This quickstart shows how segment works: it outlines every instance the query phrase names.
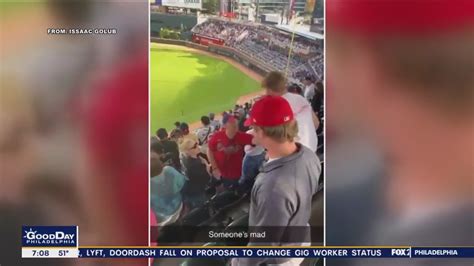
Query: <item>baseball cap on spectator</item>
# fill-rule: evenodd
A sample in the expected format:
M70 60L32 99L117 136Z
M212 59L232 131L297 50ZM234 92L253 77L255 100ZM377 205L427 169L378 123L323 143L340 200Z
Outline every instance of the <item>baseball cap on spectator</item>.
M289 122L294 119L293 112L287 100L280 96L265 96L255 103L251 109L250 114L248 118L245 122L245 126L250 126L252 125L264 127L272 127L281 125Z

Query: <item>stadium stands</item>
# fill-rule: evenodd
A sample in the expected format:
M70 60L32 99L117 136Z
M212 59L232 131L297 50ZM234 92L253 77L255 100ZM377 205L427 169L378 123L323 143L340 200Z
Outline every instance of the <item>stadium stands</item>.
M236 49L252 58L257 59L264 64L271 65L274 70L285 72L288 68L289 73L288 78L290 82L296 83L306 76L312 76L314 81L320 81L324 79L323 62L323 53L322 48L316 42L303 37L296 36L292 42L292 35L275 28L259 24L223 20L211 18L204 22L195 26L191 32L212 38L223 39L225 45ZM291 49L290 63L288 65L288 55Z

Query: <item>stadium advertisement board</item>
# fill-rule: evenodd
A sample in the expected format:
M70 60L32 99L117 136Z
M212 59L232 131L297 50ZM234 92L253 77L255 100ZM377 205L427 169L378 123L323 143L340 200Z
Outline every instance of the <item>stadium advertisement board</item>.
M197 9L202 9L202 1L200 0L162 0L162 4L163 6L176 7L182 8Z

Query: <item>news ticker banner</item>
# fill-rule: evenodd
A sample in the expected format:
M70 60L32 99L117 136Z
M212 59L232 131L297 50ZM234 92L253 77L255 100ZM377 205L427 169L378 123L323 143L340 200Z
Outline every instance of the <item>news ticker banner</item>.
M381 248L373 247L310 247L306 248L296 247L280 247L276 248L264 247L171 247L95 247L64 248L48 247L41 248L37 247L22 247L22 254L23 258L128 258L238 258L253 258L257 257L270 258L294 258L298 257L311 258L474 258L474 247L400 247L385 247Z
M238 257L247 258L263 257L268 258L294 258L299 257L316 258L474 258L474 246L470 247L425 247L391 246L378 247L374 246L350 246L344 247L340 246L312 247L238 247L224 246L180 247L176 246L172 247L106 247L78 246L78 226L22 226L22 258L29 258L234 258Z

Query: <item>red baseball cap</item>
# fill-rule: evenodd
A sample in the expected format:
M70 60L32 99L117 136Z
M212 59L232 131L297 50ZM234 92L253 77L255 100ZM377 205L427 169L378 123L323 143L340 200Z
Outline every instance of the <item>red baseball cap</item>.
M267 127L278 126L286 123L294 119L293 112L287 100L280 96L265 96L256 102L255 102L250 112L249 118L245 122L245 126L255 125L258 126Z
M328 0L326 3L326 23L329 31L336 30L361 34L368 36L391 34L401 34L405 35L422 34L433 34L456 30L474 25L474 0Z

